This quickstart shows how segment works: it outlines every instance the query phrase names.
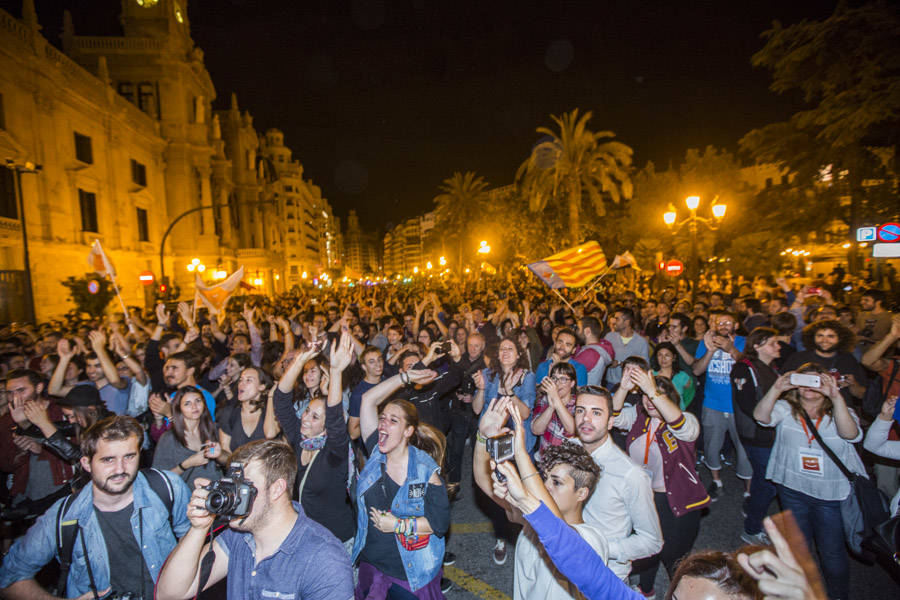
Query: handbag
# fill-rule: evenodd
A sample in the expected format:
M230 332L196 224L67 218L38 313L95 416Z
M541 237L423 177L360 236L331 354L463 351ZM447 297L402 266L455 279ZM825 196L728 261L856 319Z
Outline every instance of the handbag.
M875 552L884 552L885 540L879 540L880 536L877 527L890 520L888 497L867 477L850 471L823 440L813 422L805 411L801 411L802 416L813 435L825 453L848 480L851 486L851 492L846 499L841 502L841 512L846 542L854 554L865 560L873 561ZM887 543L887 554L896 554L896 548L890 551Z

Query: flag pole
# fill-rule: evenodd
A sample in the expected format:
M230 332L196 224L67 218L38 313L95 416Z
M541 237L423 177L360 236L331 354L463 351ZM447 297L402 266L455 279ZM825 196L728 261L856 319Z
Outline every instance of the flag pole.
M116 278L110 273L110 279L115 291L115 292L123 311L125 320L128 326L130 333L134 334L136 331L134 324L132 320L125 304L121 296L120 291L117 285Z
M606 267L606 268L593 282L590 286L581 293L578 298L579 301L589 293L605 276L612 268L612 263Z
M573 307L568 301L557 289L553 288L551 288L554 293L561 299L570 310L574 313L575 311Z

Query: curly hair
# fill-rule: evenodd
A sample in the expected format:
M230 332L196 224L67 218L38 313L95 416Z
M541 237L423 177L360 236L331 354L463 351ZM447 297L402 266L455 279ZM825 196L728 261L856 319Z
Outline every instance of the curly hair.
M803 328L802 335L802 339L803 343L806 348L815 348L815 336L819 331L827 329L835 331L838 336L838 351L843 352L851 352L855 344L855 336L851 330L844 326L838 320L822 320L810 324Z
M541 453L540 469L545 479L558 464L563 464L569 467L569 474L573 478L575 490L586 488L592 492L601 473L601 468L593 460L588 452L581 446L570 443L564 443L558 446L548 446Z

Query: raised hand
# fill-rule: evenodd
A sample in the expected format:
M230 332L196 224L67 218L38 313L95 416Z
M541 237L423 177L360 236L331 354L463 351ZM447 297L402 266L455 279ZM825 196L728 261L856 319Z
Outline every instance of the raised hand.
M194 324L193 316L190 306L185 302L179 302L177 306L177 311L186 325L189 330Z
M485 437L496 437L510 431L505 425L509 417L508 410L508 406L513 402L508 398L493 398L487 409L482 416L479 423L479 431Z
M747 574L758 582L759 591L764 595L764 600L816 600L817 597L803 571L793 554L786 540L771 519L767 517L763 522L766 532L771 540L775 551L768 549L762 550L751 555L740 553L737 558L738 562Z
M352 344L349 333L343 332L338 344L332 346L330 356L330 365L332 369L342 371L348 367L352 360L353 352Z
M42 430L52 425L45 407L36 401L29 401L24 403L22 409L25 417L33 424Z
M66 339L62 337L57 344L57 354L62 358L71 359L76 353L74 346Z
M155 308L158 324L161 326L167 326L170 320L171 315L163 303L158 303Z

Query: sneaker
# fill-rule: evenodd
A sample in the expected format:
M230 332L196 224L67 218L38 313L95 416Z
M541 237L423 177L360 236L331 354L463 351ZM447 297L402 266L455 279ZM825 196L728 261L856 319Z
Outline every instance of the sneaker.
M644 598L651 599L655 599L656 595L655 589L650 591L651 592L646 592L642 590L639 587L639 591L643 596Z
M448 592L453 588L453 586L452 582L448 579L442 577L441 580L441 591L446 594Z
M733 466L733 463L730 458L725 455L724 453L720 453L720 460L724 465L729 466Z
M716 502L719 496L721 495L723 487L724 487L722 481L713 480L707 489L708 494L712 502Z
M771 540L763 530L756 534L750 534L745 531L741 535L741 540L747 544L753 545L770 546L771 544Z
M455 564L456 560L455 554L451 552L445 552L443 560L443 566L447 566Z
M497 539L493 550L492 557L496 565L502 565L506 563L507 557L507 545L505 541L501 539Z

